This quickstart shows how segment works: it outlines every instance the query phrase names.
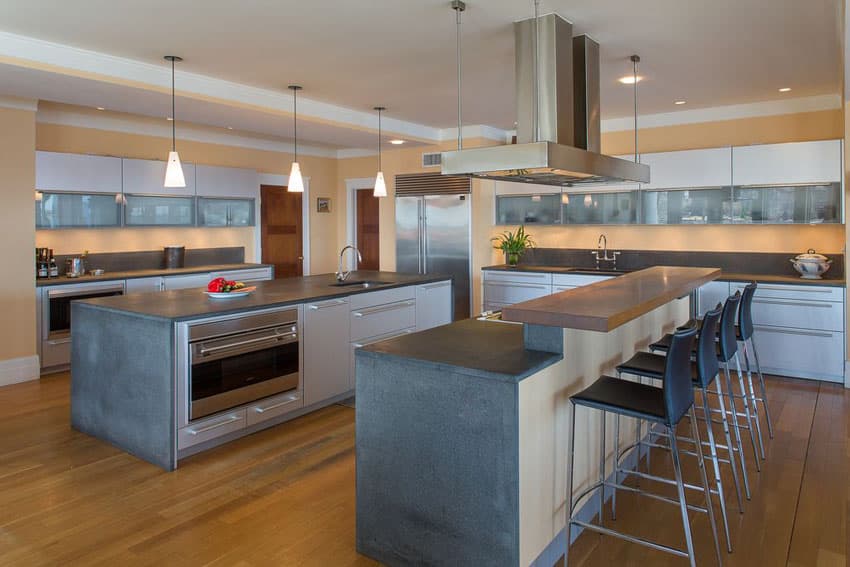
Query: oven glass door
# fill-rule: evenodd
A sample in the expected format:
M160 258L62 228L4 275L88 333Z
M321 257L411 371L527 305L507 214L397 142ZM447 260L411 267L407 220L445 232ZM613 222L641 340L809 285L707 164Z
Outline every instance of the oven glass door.
M71 302L75 300L123 295L123 289L112 289L110 290L103 290L81 291L77 293L52 295L48 296L49 309L48 326L48 334L47 338L56 338L70 335L71 323Z
M231 354L210 356L210 360L205 360L202 354L209 343L192 344L192 358L190 384L190 419L195 419L270 396L299 388L299 344L296 336L287 340L279 340L263 348L246 352L235 352Z

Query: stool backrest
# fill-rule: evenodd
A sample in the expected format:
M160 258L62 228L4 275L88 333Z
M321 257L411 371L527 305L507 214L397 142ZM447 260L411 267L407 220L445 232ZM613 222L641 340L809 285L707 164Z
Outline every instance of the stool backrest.
M738 317L738 324L741 334L742 340L747 340L753 335L752 307L752 303L757 286L757 282L753 282L745 286L742 294Z
M741 299L741 295L740 291L736 291L735 295L728 297L724 305L720 320L719 339L721 357L724 362L728 361L734 356L737 351L737 340L735 328L735 318Z
M663 393L668 425L677 424L685 413L690 409L694 402L693 386L691 376L691 353L693 349L697 329L695 326L678 329L673 336L671 344L667 354L665 366L665 374L663 384Z
M703 325L697 341L697 352L696 361L700 383L703 388L707 388L719 372L719 364L717 360L716 343L717 330L722 311L722 306L718 303L714 310L710 310L704 314Z

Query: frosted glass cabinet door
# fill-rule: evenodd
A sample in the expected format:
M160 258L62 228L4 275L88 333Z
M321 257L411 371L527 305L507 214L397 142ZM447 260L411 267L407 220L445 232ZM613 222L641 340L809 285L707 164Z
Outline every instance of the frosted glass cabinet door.
M195 199L190 197L144 196L134 195L127 195L125 209L125 226L194 226Z
M198 207L199 225L210 227L239 226L254 226L254 216L255 203L253 199L232 199L210 198L199 198Z
M107 227L113 227L120 226L121 222L120 212L121 207L115 196L110 194L49 193L44 192L41 200L35 202L36 227L40 229Z

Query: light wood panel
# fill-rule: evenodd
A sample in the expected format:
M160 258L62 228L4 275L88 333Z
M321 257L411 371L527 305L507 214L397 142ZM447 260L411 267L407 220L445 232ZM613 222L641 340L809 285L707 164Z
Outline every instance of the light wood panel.
M289 193L284 186L261 185L261 219L260 224L262 248L262 263L275 265L275 278L297 277L303 275L302 193Z
M333 406L185 460L175 473L166 473L93 438L69 429L69 374L58 374L41 380L0 388L0 566L61 565L111 566L116 565L296 565L373 566L377 563L356 554L354 546L354 410ZM770 399L777 435L767 446L768 456L760 475L749 462L754 499L745 504L745 515L738 516L730 478L726 477L734 553L724 557L726 566L777 565L845 565L847 560L848 456L850 393L838 386L769 377ZM582 535L571 550L571 566L636 565L683 565L683 560L595 534ZM617 520L612 525L676 544L682 541L678 508L620 493ZM692 521L700 564L713 565L713 553L704 516ZM653 454L654 472L670 471L667 460L658 451ZM689 457L685 474L693 479L696 472Z

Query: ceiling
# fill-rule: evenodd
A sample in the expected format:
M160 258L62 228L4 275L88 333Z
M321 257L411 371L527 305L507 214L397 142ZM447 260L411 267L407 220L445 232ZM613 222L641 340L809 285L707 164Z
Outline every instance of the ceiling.
M152 0L118 3L107 0L0 0L0 30L163 67L162 55L173 53L185 57L178 70L283 93L290 82L304 85L303 97L364 112L379 104L388 107L388 117L434 128L450 128L456 124L455 17L446 0L293 1L287 0ZM602 119L632 115L632 90L615 79L630 72L629 54L641 54L639 98L641 114L837 93L842 89L840 0L541 0L541 13L556 12L574 22L574 33L588 33L601 44ZM514 120L512 21L532 16L532 0L469 0L463 23L464 123L512 129ZM102 105L98 84L74 83L45 71L24 73L13 65L0 65L0 93L92 106ZM135 97L128 86L126 93L109 92L111 99L125 100L122 111L161 114L163 93L144 92ZM220 115L207 109L206 123L239 121L238 128L267 134L283 132L283 120ZM369 147L368 133L361 132L351 138L330 131L309 133L314 142L337 147ZM778 87L792 87L790 94L778 93ZM683 108L672 104L678 99L688 100ZM193 110L203 119L204 108Z

